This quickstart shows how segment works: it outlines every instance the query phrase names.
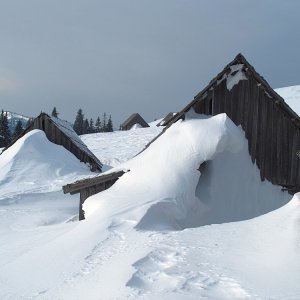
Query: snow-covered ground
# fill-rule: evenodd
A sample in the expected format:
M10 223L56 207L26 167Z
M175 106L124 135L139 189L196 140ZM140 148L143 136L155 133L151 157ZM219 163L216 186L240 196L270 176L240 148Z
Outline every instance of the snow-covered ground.
M128 131L119 131L97 134L92 134L82 135L81 137L84 142L88 147L101 161L105 165L114 167L124 162L133 157L143 150L146 144L150 142L154 137L160 133L163 127L152 126L145 128L138 128L132 129Z
M261 182L258 169L251 162L243 132L232 123L225 114L209 118L187 120L174 125L145 151L134 158L154 136L158 135L162 128L152 127L127 131L83 136L84 141L104 163L114 167L130 169L108 190L87 199L84 206L87 219L78 223L76 219L78 208L78 196L63 195L60 186L90 175L88 168L63 148L48 142L43 132L37 130L30 132L0 156L0 299L175 299L300 299L300 200L298 194L293 197L267 182Z

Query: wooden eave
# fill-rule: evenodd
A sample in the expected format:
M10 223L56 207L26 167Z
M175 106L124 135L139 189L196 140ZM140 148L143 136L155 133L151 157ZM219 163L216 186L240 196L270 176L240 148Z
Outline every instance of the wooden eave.
M73 183L63 186L63 190L64 194L70 193L72 195L78 193L83 189L91 187L96 185L103 184L103 183L117 179L127 172L123 171L121 171L116 172L102 175L77 181Z

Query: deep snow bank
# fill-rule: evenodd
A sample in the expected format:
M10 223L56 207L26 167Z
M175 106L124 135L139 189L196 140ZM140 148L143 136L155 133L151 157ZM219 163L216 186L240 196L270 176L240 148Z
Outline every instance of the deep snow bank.
M87 167L83 164L72 154L63 147L50 142L43 131L39 130L32 130L20 139L8 149L0 155L0 181L1 191L0 198L7 198L16 193L26 193L44 191L56 191L61 190L61 186L65 183L81 176L90 174Z
M85 203L84 207L87 217L101 206L101 215L121 214L125 211L130 211L138 229L180 229L202 225L241 220L251 218L275 209L286 203L290 197L281 191L279 187L273 186L269 183L260 181L259 173L256 166L252 164L248 153L246 141L242 130L237 127L224 113L210 118L200 119L192 119L176 123L169 129L145 151L130 161L119 166L132 170L128 173L122 176L111 189L89 198ZM205 167L200 168L203 172L200 178L199 167L203 162L207 162Z

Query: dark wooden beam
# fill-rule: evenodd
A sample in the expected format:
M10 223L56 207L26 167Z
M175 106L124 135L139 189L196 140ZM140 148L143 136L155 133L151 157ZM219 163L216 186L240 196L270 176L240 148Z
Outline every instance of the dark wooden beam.
M77 181L73 183L63 186L63 191L66 195L66 193L74 194L78 193L83 189L98 185L112 180L117 179L127 172L123 171L121 171L107 174L90 178L85 179Z

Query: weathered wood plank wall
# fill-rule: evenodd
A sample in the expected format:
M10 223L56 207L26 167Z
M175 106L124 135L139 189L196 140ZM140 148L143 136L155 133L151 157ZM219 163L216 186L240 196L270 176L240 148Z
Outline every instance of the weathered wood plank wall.
M216 81L211 87L209 91L195 98L194 110L198 113L215 115L221 113L226 113L233 121L237 125L241 125L248 141L250 155L253 162L255 162L260 170L262 180L267 179L275 184L298 190L300 186L299 159L296 153L300 148L300 136L299 127L281 106L281 102L276 99L266 91L262 84L260 84L252 74L245 71L249 80L242 80L229 91L226 85L226 80L221 81ZM212 101L212 112L209 111L210 105L210 101Z

